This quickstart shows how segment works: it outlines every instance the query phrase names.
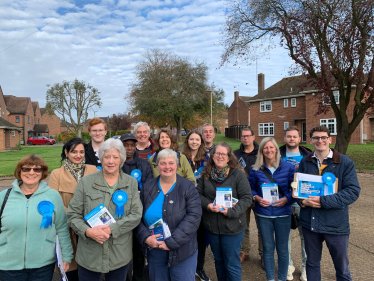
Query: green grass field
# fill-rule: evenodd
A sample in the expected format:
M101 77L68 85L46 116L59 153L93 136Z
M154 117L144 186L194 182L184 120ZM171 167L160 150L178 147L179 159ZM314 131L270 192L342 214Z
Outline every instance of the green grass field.
M0 152L0 177L8 176L12 176L17 162L23 157L30 154L35 154L44 158L48 165L50 171L60 167L60 163L62 147L60 146L25 146L19 151ZM363 145L350 145L347 154L355 163L357 170L374 170L374 162L372 159L374 155L374 143L370 143ZM227 142L234 150L238 149L240 145L240 141L235 139L225 138L224 134L217 134L214 143L223 142ZM313 149L312 145L307 144L306 147Z

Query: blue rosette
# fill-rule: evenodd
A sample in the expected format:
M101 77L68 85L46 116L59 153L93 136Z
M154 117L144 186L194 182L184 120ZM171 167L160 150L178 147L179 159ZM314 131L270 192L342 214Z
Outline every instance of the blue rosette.
M117 215L120 219L123 214L123 216L125 215L124 210L124 206L128 200L128 196L126 192L122 190L117 190L112 196L112 200L116 206L115 214L115 218Z
M131 173L130 175L136 179L138 181L139 189L142 189L142 185L141 181L142 173L139 169L134 169Z
M332 173L330 172L328 172L324 174L323 173L322 180L328 187L328 193L329 195L334 193L333 186L336 180L336 176Z
M48 229L50 225L51 227L52 225L52 215L54 210L54 206L52 202L48 201L41 201L38 205L38 209L39 213L43 216L41 225L40 229L44 228Z

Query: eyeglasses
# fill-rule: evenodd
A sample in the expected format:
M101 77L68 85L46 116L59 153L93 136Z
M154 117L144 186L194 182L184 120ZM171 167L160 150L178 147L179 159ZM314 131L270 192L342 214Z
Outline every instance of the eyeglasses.
M216 152L215 155L218 156L225 157L229 155L226 153L222 153Z
M100 133L98 134L102 134L106 131L104 130L92 130L90 131L94 134Z
M21 169L23 172L27 172L26 173L31 171L32 170L36 173L40 173L44 170L40 167L31 168L29 167L21 167Z
M254 136L252 135L243 135L240 137L244 138L248 138Z
M320 140L325 141L330 137L326 136L321 136L323 137L311 137L311 139L315 142L319 141Z

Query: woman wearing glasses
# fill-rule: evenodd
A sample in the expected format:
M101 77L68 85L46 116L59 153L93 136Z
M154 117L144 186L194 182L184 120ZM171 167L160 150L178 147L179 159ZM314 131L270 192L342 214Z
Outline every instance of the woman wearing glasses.
M48 176L48 167L44 160L40 157L35 155L29 155L20 160L16 166L14 174L17 179L13 183L4 206L3 212L1 216L0 243L0 281L28 280L49 281L53 278L56 258L55 255L56 235L58 235L62 251L63 267L66 272L69 268L69 265L73 257L73 252L70 240L66 215L62 199L58 192L47 186L46 182L42 181ZM4 190L0 195L0 206L3 206L8 190Z
M80 179L84 176L94 173L98 171L96 167L92 165L87 165L85 162L85 151L86 143L80 138L74 138L65 143L62 149L61 157L62 166L59 168L52 171L48 184L51 188L57 190L61 195L64 205L66 211L74 194L74 192ZM76 260L74 258L70 265L69 271L66 273L69 281L79 280ZM73 246L74 254L75 255L77 248L77 234L70 228L70 234L71 242Z
M240 171L238 160L234 155L230 146L226 143L220 143L213 148L207 166L204 170L198 184L198 189L200 196L202 205L203 213L202 217L204 226L208 234L211 247L215 260L215 264L218 281L235 280L241 280L241 265L239 255L246 225L246 217L245 212L250 206L252 201L251 190L247 177L241 169ZM226 197L232 200L231 196L239 201L231 208L227 208L213 203L216 198L216 191L217 187L231 187L233 192Z

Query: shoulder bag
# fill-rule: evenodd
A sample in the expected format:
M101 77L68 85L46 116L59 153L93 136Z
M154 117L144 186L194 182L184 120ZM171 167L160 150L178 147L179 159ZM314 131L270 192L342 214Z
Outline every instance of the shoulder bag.
M1 233L1 225L2 227L1 221L1 217L3 213L3 211L5 207L5 205L7 201L12 188L9 188L6 193L5 197L0 210L0 235Z

